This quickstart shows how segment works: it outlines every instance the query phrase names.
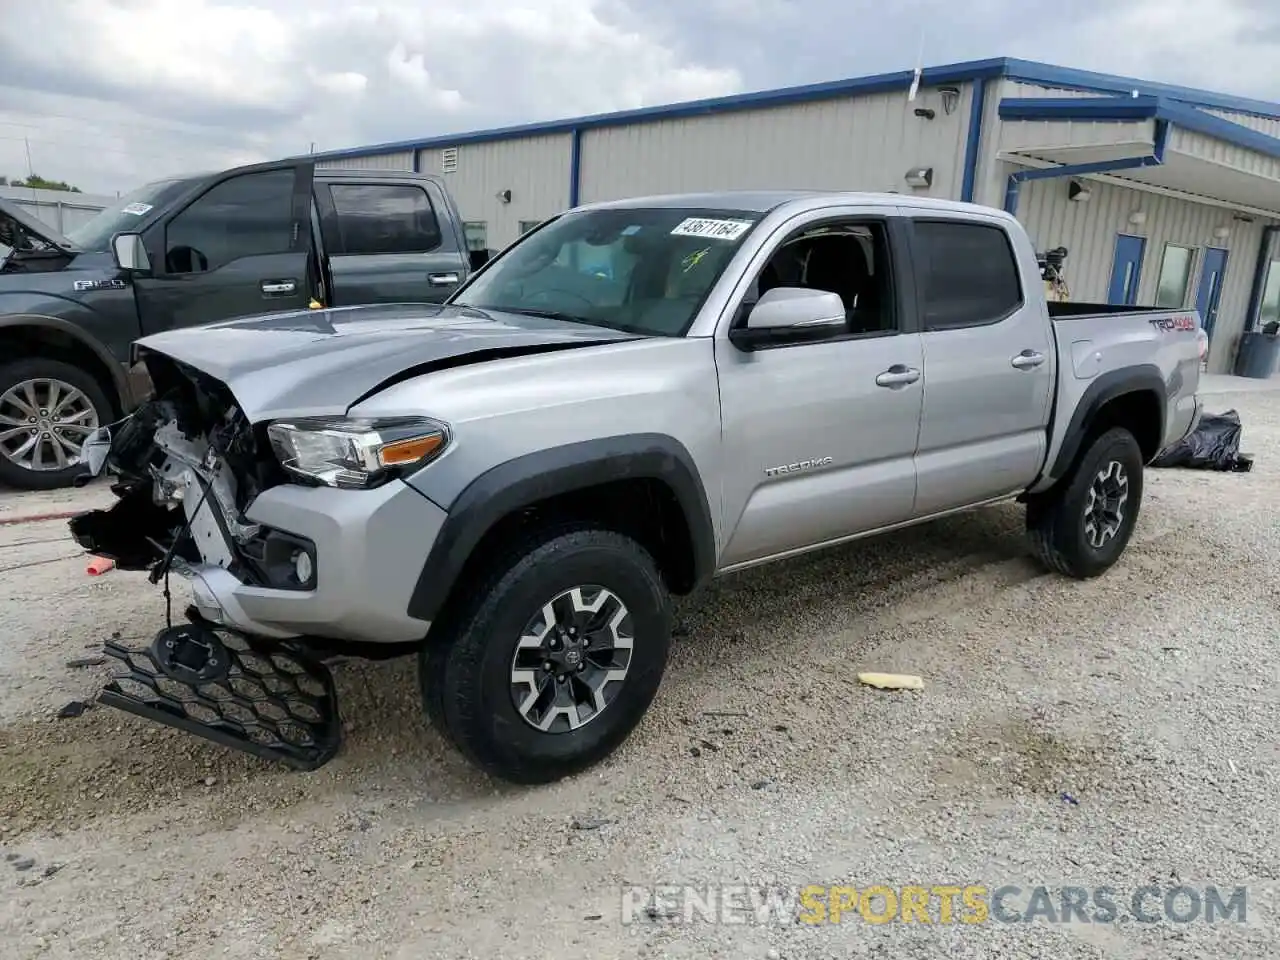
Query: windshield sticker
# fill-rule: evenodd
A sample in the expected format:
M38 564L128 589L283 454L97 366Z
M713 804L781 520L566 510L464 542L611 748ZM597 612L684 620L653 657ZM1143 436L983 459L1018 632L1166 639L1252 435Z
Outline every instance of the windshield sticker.
M705 247L687 256L682 260L683 273L688 273L695 268L710 251L710 247Z
M133 202L122 208L122 213L137 216L141 216L146 214L152 209L152 205L138 202Z
M687 218L671 230L671 236L688 236L731 241L738 240L753 224L747 221L695 218Z

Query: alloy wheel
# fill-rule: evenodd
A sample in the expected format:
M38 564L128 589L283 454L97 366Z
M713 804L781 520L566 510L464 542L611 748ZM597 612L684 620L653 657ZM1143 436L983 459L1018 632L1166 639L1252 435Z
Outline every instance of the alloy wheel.
M510 680L513 703L524 721L546 733L568 733L597 718L615 699L628 672L632 660L633 630L631 613L616 594L600 585L582 585L563 591L547 602L522 631L512 660Z
M0 455L20 467L39 472L63 470L80 465L82 445L87 436L100 425L98 412L86 394L74 385L55 378L36 378L18 382L0 396Z
M1101 549L1120 532L1125 516L1125 505L1128 499L1129 479L1123 466L1118 460L1110 460L1095 476L1089 488L1084 511L1084 530L1091 546L1095 549Z

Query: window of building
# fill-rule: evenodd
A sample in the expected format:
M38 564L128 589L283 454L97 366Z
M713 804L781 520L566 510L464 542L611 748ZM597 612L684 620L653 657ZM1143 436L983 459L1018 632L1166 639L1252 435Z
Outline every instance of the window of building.
M480 251L488 249L487 234L487 223L479 221L469 221L464 223L464 229L468 251Z
M1009 316L1023 304L1023 298L1016 259L1006 232L997 226L957 221L916 221L915 228L916 269L921 280L921 312L925 330L982 325L997 322Z
M438 221L426 191L415 185L375 184L332 184L330 190L336 215L342 253L350 254L381 254L429 252L441 244L441 233Z
M1280 260L1271 260L1268 267L1258 322L1259 326L1274 322L1280 323Z
M1154 305L1158 308L1175 309L1183 307L1186 302L1194 257L1194 248L1172 244L1165 244Z
M543 222L540 220L521 220L519 223L519 230L521 236L539 226Z
M290 168L236 176L217 184L170 221L166 229L165 268L168 273L188 273L212 271L240 258L288 253L294 247L294 226L293 207L294 173Z

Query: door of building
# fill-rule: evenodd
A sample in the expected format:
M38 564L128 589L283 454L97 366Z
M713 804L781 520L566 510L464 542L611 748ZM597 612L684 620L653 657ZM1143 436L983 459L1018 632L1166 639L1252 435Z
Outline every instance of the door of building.
M1119 234L1116 241L1108 299L1108 303L1116 305L1132 305L1136 304L1145 247L1145 238L1129 235Z
M1203 329L1211 338L1219 307L1228 254L1226 249L1209 247L1205 249L1197 294L1197 309L1200 315Z

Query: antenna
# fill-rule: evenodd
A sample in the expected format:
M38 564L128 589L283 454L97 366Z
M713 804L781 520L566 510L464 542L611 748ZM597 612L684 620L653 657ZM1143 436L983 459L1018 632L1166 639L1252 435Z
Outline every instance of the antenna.
M913 72L913 77L908 96L908 103L912 102L916 99L922 79L925 38L924 28L921 29L915 68Z
M31 152L29 138L24 137L24 142L28 168L27 186L31 189L33 201L38 201L38 196L35 185L33 181L35 175L31 156Z

